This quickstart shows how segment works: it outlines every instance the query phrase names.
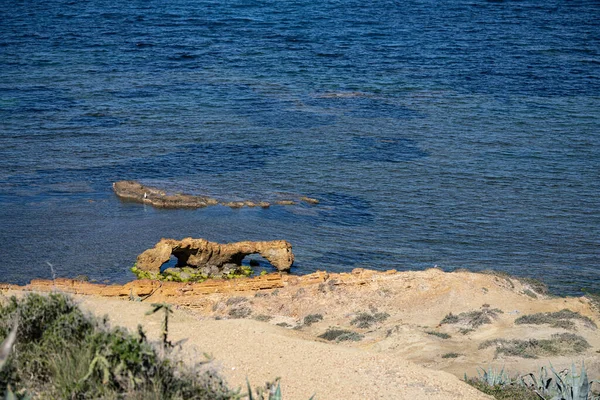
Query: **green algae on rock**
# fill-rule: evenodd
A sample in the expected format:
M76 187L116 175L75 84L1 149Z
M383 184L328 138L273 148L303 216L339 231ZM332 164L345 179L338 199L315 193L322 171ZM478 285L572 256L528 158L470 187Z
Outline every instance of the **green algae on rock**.
M202 282L208 279L231 279L247 277L253 274L254 270L250 267L244 266L240 266L236 268L220 274L207 274L201 270L191 267L173 268L169 268L161 272L152 272L143 270L134 265L130 270L139 279L146 279L177 282Z

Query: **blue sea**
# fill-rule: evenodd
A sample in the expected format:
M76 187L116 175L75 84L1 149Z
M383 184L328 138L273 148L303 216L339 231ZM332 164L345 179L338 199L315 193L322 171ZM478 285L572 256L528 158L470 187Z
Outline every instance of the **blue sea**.
M596 1L483 1L228 0L224 1L192 0L3 0L0 9L0 281L24 284L33 278L89 276L93 280L121 283L134 278L129 270L138 254L164 237L200 237L219 242L284 239L292 242L296 260L292 273L305 274L321 269L338 272L357 268L420 270L436 266L444 269L497 270L544 280L556 294L580 294L582 289L600 291L600 4ZM163 210L117 200L110 184L127 178L174 191L207 195L227 201L250 199L271 201L292 196L319 198L321 204L234 209L218 206L195 210Z

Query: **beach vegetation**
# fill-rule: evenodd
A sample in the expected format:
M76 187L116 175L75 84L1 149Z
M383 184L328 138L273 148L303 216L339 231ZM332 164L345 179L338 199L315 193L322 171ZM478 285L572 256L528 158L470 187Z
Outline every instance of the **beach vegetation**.
M252 311L250 307L244 305L242 306L235 307L229 310L228 315L232 318L236 319L240 319L249 317L252 313Z
M173 347L172 343L168 339L168 329L169 315L173 313L171 305L164 303L154 303L150 305L154 308L146 313L146 315L150 315L163 310L164 314L161 327L161 337L164 350L165 349Z
M340 342L345 341L359 341L363 339L364 335L358 333L353 331L343 329L335 328L328 328L327 331L317 337L325 340L332 341Z
M490 395L499 400L600 400L600 394L592 389L594 382L589 379L583 362L579 371L573 363L571 368L557 372L550 363L550 374L547 368L542 366L537 374L530 373L520 376L510 377L503 368L499 371L491 367L486 370L478 368L478 377L469 379L465 373L465 381L484 393Z
M305 326L309 326L313 324L323 320L323 316L324 315L316 313L318 314L310 314L304 317L303 322L303 323Z
M445 316L439 324L461 324L471 329L475 329L485 324L491 324L493 320L498 319L498 314L502 314L504 312L497 308L492 308L486 303L481 309L468 312L464 312L457 315L450 313Z
M495 346L496 349L495 354L497 356L501 354L511 356L526 358L537 358L541 356L549 356L578 354L584 352L592 346L581 336L570 333L561 333L559 334L554 334L548 339L531 339L523 340L515 339L511 340L501 339L493 339L484 341L479 345L479 349L484 349Z
M148 314L163 313L161 346L158 350L148 339L139 325L137 334L132 334L121 328L111 328L106 318L98 318L85 314L68 296L58 293L43 295L32 293L18 299L14 297L0 303L0 398L7 400L52 399L86 399L181 400L186 399L231 400L238 399L282 400L279 378L263 387L251 388L249 382L247 393L230 389L222 378L210 366L211 356L189 367L177 359L172 351L173 347L168 338L169 317L173 311L170 305L163 303L153 304Z
M461 354L454 352L448 352L450 353L446 353L441 356L442 359L450 359L457 358L462 355Z
M254 315L253 319L262 322L269 322L273 317L269 315L264 314Z
M447 339L451 338L451 335L448 334L443 332L433 331L425 331L426 334L438 337L442 339Z
M538 313L527 315L523 315L515 320L515 324L521 324L540 325L544 324L549 325L552 327L561 328L569 330L575 330L575 325L573 321L582 321L586 327L597 329L597 325L589 317L581 315L580 313L572 311L568 309L564 309L557 312L550 312Z
M220 376L208 368L187 367L169 358L168 352L159 353L143 334L133 335L122 329L109 327L106 319L100 319L84 314L69 297L62 294L54 293L47 296L30 294L20 299L13 297L5 304L0 305L0 340L5 341L12 336L14 321L18 321L18 328L10 354L5 360L0 375L0 394L10 391L18 396L26 392L34 398L49 399L81 398L180 399L234 399L238 392L230 390ZM166 309L160 306L157 311Z
M356 315L356 317L349 323L361 329L369 328L373 325L385 321L390 315L384 312L377 312L371 313L365 312L361 312Z

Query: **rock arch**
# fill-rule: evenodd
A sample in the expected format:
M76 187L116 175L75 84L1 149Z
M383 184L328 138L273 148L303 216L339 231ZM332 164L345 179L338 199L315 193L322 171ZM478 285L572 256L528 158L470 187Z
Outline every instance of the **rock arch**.
M190 237L179 241L174 239L162 239L151 249L146 250L137 257L137 268L144 271L155 273L159 273L161 266L169 260L172 254L177 258L179 267L205 268L222 270L226 264L241 265L243 258L251 254L259 254L280 271L289 271L294 261L291 244L284 240L253 242L247 241L223 244L208 241L204 239L194 239Z

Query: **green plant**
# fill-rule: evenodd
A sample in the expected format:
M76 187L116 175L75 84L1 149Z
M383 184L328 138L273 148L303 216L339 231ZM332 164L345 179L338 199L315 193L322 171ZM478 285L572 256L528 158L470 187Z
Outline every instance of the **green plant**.
M306 316L305 316L303 320L303 324L307 326L309 326L313 324L323 320L323 315L321 314L310 314Z
M233 318L238 319L245 318L251 315L252 311L250 307L246 306L238 306L240 307L233 308L229 310L228 315Z
M257 387L255 395L252 389L249 382L247 379L248 400L282 400L282 396L280 384L280 378L276 378L274 382L267 382L264 387ZM315 394L308 399L310 400L314 400Z
M483 382L475 378L470 378L465 382L480 391L491 396L497 400L540 400L539 396L534 392L523 386L518 384L490 386Z
M558 372L550 364L551 376L545 367L541 367L537 375L530 373L522 376L518 379L512 379L505 373L503 368L500 372L490 368L486 371L481 368L478 372L479 377L474 379L468 379L465 373L465 381L485 393L493 396L497 399L516 400L531 400L535 399L550 400L600 400L600 396L591 392L591 383L588 378L583 362L580 374L574 365L570 369Z
M329 328L326 332L318 336L318 337L326 340L331 341L335 340L336 342L347 341L358 341L363 340L364 336L356 332L351 331L342 329L333 328Z
M269 322L273 317L268 315L262 314L260 314L253 317L253 318L258 321L265 322Z
M472 329L478 328L480 326L486 324L491 324L493 319L498 318L498 314L504 313L502 310L495 308L491 308L486 304L479 310L461 313L457 315L450 313L445 316L439 324L463 324Z
M162 325L161 327L162 329L161 335L163 347L165 349L173 347L172 343L168 339L168 332L169 314L173 314L172 308L170 304L164 303L153 303L150 305L154 308L146 313L146 315L150 315L162 310L164 311L164 315Z
M570 372L567 370L562 373L558 373L550 364L550 368L554 375L554 387L557 394L553 399L568 400L588 400L592 395L596 400L600 398L590 394L591 387L585 367L582 361L581 371L579 374L574 364L572 364Z
M496 355L501 354L526 358L536 358L539 356L548 356L574 354L580 353L591 347L589 343L581 336L569 333L563 333L559 334L553 334L550 339L540 339L516 340L494 339L485 341L480 344L479 349L484 349L492 346L496 346Z
M442 339L448 339L452 336L446 333L434 331L426 331L427 334L430 335L438 337Z
M374 324L385 321L390 315L387 313L375 313L371 314L366 312L360 312L350 323L351 325L355 325L359 328L363 329L370 328Z
M461 354L453 352L449 352L451 353L446 353L441 356L441 358L445 359L454 358L458 358Z
M513 381L507 373L505 372L504 367L499 371L490 366L490 367L486 370L478 366L478 372L479 380L490 386L511 384Z
M584 316L577 312L574 312L568 309L564 309L557 312L548 312L524 315L515 320L515 324L533 324L538 325L543 324L547 324L553 327L568 329L574 329L575 327L573 320L578 320L583 322L588 327L593 328L597 328L597 325L588 317Z
M205 399L233 399L237 395L228 388L219 376L208 370L200 371L186 367L158 354L152 345L148 343L144 335L132 335L121 329L110 329L106 322L86 315L65 295L54 293L47 296L30 294L20 299L13 297L5 304L0 304L0 340L4 343L12 336L13 328L12 323L18 316L19 324L12 351L0 371L0 393L14 393L10 396L23 397L23 392L35 393L37 398L52 399L77 398L180 399L184 398Z

